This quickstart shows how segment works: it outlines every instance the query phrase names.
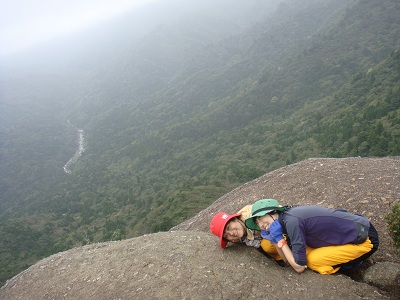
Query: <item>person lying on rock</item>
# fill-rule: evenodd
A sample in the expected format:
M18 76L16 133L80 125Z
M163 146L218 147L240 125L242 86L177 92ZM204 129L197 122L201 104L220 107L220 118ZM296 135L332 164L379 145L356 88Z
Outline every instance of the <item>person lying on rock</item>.
M245 220L246 227L253 230L261 230L261 236L275 244L277 251L284 261L288 263L299 273L303 272L307 267L321 274L333 274L340 270L347 270L358 267L377 250L379 243L378 232L366 217L354 214L341 209L334 209L317 206L280 206L276 199L262 199L253 204L251 216Z
M251 214L251 205L247 205L241 209L237 214L229 214L222 212L217 213L213 218L210 224L210 231L220 239L220 244L221 248L225 248L228 244L228 242L239 244L243 244L257 248L261 252L265 255L271 257L276 260L278 264L284 263L277 251L275 246L268 240L262 239L259 230L251 230L247 228L244 223L245 219L249 218Z

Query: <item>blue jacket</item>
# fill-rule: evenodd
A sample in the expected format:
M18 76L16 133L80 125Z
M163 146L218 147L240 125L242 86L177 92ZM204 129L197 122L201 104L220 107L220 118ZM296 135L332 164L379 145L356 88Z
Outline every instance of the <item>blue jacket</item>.
M367 239L370 223L368 219L362 216L353 214L344 210L326 208L318 206L298 206L287 209L279 215L279 219L284 231L289 237L294 257L297 264L302 265L306 265L306 246L316 248L333 245L356 244L362 243Z

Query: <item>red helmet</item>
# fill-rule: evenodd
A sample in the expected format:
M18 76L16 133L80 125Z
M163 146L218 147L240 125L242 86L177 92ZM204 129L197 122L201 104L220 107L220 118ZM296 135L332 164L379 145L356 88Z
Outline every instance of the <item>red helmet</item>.
M220 244L221 248L225 248L227 245L228 241L226 241L223 237L225 227L228 222L232 219L236 217L241 216L241 214L234 214L230 215L224 212L218 212L213 218L210 224L210 231L220 239Z

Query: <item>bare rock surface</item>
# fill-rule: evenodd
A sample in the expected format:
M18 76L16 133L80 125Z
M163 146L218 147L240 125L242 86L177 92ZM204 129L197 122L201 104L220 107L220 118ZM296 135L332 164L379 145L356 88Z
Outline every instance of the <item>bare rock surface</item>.
M383 288L381 289L392 291L393 294L400 296L400 271L399 264L394 263L390 262L378 262L367 269L364 276L364 281L378 287Z
M220 249L213 236L203 232L174 231L147 235L123 241L94 244L53 255L39 262L10 280L0 291L0 299L99 299L247 299L263 299L267 294L269 299L387 299L389 298L370 285L353 281L345 275L323 276L308 270L300 275L288 268L282 268L253 248L234 246L224 250Z
M389 263L394 275L399 265L399 259L392 241L388 234L384 218L394 204L400 202L400 161L398 157L381 158L310 159L278 169L239 187L219 199L209 207L190 219L167 231L121 241L94 244L72 249L45 258L10 280L0 289L0 299L8 300L21 299L34 300L39 299L225 299L398 299L398 294L379 285L383 282L394 284L396 278L383 276L385 268L379 263ZM368 216L380 234L381 246L368 263L365 278L369 282L358 282L345 275L321 275L309 270L302 274L298 274L290 268L283 268L251 247L234 245L221 250L217 238L209 233L209 222L217 211L235 212L245 205L250 204L260 199L271 197L277 199L282 205L320 205L330 207L339 207Z

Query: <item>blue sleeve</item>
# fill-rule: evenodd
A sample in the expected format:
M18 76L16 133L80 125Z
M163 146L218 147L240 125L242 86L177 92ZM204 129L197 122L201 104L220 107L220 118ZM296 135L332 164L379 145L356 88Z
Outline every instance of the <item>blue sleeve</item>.
M296 263L299 265L306 265L307 260L306 255L306 243L304 225L301 219L294 217L290 217L285 221L287 221L285 225L287 233L289 237L292 248L293 255Z

